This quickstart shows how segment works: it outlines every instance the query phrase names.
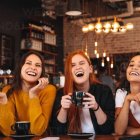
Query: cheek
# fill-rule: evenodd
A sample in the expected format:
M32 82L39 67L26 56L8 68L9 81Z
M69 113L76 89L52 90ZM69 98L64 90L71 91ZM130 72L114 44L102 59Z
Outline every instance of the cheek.
M22 78L25 72L25 70L23 66L21 69L21 76Z
M42 73L42 69L38 69L38 74L40 77Z

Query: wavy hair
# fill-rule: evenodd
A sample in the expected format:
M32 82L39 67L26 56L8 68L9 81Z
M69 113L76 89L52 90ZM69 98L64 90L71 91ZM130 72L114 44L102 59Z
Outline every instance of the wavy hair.
M39 53L35 51L28 51L28 52L22 55L22 56L16 65L14 72L14 76L13 81L11 85L11 88L7 91L7 95L8 97L14 92L12 91L16 91L18 94L18 91L22 89L22 85L21 72L22 66L23 66L25 62L27 57L33 54L37 56L41 60L42 66L42 72L41 77L44 77L45 75L45 67L44 60L43 56Z

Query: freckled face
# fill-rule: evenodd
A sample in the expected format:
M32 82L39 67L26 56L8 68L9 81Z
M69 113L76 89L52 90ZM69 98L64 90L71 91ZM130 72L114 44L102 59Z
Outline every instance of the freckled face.
M140 82L140 55L133 57L130 62L127 68L126 75L129 82Z
M82 56L78 54L74 56L73 55L72 62L72 73L74 81L76 84L82 84L86 82L89 82L89 75L92 71L92 66L90 65L89 64L87 60Z
M35 82L40 78L42 71L42 63L39 57L33 54L29 55L26 59L25 62L22 67L21 70L21 78L25 81L30 83L34 83Z

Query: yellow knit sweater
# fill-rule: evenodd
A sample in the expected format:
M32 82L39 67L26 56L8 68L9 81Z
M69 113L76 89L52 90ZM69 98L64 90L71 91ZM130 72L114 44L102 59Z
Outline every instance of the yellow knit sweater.
M0 104L0 132L7 136L14 133L16 133L11 130L11 126L16 122L14 121L30 121L30 130L31 134L40 135L41 135L44 133L48 126L52 110L52 109L56 94L56 88L52 85L47 85L39 94L38 98L34 98L30 99L28 93L21 90L18 94L15 92L13 92L13 93L8 100L8 103L4 105ZM6 86L3 90L3 91L5 94L10 87L8 86Z

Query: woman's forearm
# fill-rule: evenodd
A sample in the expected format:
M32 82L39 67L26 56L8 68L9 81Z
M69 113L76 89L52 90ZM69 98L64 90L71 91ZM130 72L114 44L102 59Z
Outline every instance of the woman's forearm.
M98 124L101 125L105 123L107 119L107 116L99 106L99 109L98 110L94 112L97 120Z
M128 125L129 111L130 101L126 100L125 100L124 104L119 114L116 119L115 124L115 132L120 135L123 135L124 134L126 130Z
M57 117L58 121L62 123L66 123L67 121L67 109L65 109L61 107L60 111L59 112Z

